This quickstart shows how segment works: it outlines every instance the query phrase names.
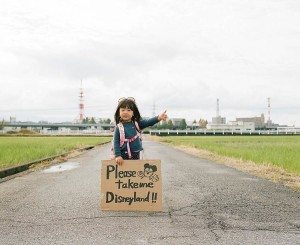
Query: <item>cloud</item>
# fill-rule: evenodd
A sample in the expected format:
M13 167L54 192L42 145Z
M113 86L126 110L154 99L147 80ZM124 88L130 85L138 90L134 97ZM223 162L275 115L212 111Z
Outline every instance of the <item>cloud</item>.
M300 4L295 2L271 1L259 1L243 2L235 0L225 1L185 1L181 0L143 1L89 1L89 5L82 1L28 1L24 4L18 1L11 0L2 2L0 13L0 44L1 64L0 81L1 86L0 107L0 118L7 118L11 115L17 115L17 120L72 120L78 113L80 83L83 81L85 110L86 115L98 117L112 117L119 97L135 96L143 115L148 116L156 113L166 109L171 117L185 117L189 120L204 118L209 120L216 114L216 99L220 98L220 113L232 120L241 116L258 116L262 113L267 113L266 98L271 97L272 115L278 123L295 122L300 126L299 103L298 96L300 72L298 68L300 61L300 29L298 25Z

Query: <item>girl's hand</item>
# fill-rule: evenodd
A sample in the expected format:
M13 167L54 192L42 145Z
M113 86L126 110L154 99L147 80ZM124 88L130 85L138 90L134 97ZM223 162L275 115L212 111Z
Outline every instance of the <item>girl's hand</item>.
M123 158L120 156L119 156L115 158L116 163L120 166L121 166L123 162Z
M162 114L158 116L158 120L161 121L161 120L166 121L167 117L167 113L166 115L167 110L165 110Z

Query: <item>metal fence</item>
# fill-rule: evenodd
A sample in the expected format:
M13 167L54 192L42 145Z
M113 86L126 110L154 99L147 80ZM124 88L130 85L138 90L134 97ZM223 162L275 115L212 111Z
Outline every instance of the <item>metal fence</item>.
M69 129L65 130L53 130L49 129L51 130L40 130L40 134L47 135L97 135L110 136L114 134L109 130L91 129L81 129L73 130Z
M286 129L281 128L283 129L261 130L209 130L204 129L198 130L150 130L150 135L168 136L169 135L293 135L300 134L300 128L284 128Z

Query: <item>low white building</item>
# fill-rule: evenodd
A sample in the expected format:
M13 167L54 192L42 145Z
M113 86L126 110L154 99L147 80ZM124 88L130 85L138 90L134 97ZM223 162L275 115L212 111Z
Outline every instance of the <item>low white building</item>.
M255 123L253 122L234 121L231 121L226 124L218 124L208 123L207 125L207 129L212 130L217 130L234 131L254 131L255 129Z

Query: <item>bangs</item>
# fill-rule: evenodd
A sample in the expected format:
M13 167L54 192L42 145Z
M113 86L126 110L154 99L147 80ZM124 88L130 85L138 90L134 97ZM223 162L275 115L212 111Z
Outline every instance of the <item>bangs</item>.
M120 102L118 107L121 108L127 108L133 110L136 108L135 102L131 101L133 100L128 100L126 99Z

